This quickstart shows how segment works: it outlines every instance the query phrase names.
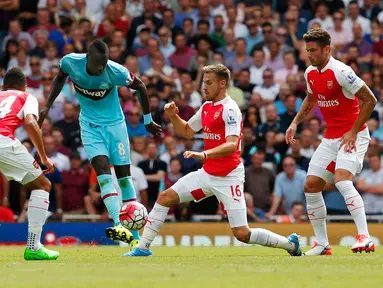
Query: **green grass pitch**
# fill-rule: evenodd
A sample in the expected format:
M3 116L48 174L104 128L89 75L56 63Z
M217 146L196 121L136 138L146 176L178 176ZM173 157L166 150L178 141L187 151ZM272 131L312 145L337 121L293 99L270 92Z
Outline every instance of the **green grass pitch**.
M334 287L368 287L372 288L383 287L383 255L378 247L376 253L366 254L353 254L348 247L333 247L333 256L313 257L290 257L281 250L257 247L197 247L193 248L177 247L153 247L154 257L140 258L119 257L127 248L97 246L99 247L58 247L57 249L61 254L57 261L49 262L27 262L23 260L23 247L0 247L0 287L21 287L25 288L38 287L49 287L53 288L68 287L97 287L140 288L149 287L153 288L222 287L238 288L247 287L265 288L272 287L286 288L311 287L329 288Z

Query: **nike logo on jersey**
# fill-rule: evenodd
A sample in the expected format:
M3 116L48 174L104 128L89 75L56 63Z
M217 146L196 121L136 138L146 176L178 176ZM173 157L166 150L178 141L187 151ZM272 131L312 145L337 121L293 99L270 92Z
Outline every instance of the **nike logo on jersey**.
M76 91L83 96L88 98L92 100L99 100L103 98L109 94L113 87L112 87L108 89L87 89L83 88L78 85L74 83L73 83Z

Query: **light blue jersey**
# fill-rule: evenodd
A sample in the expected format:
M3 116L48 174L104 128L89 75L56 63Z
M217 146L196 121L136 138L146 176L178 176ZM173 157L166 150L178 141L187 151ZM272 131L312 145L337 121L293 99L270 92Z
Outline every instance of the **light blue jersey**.
M85 54L70 53L62 58L59 65L62 71L70 77L73 83L79 102L81 110L80 117L80 121L102 126L115 125L124 121L124 117L119 100L117 86L129 86L134 80L129 70L114 61L108 60L105 70L100 76L92 76L87 73L86 68L87 59Z
M124 67L119 64L109 60L105 69L100 76L90 76L86 70L86 54L78 54L72 53L63 57L60 62L61 70L70 77L74 85L81 109L80 118L81 136L85 151L90 161L98 155L104 155L108 157L110 162L115 165L128 165L131 163L130 156L130 150L126 125L124 117L119 100L117 86L129 86L134 80L133 75Z

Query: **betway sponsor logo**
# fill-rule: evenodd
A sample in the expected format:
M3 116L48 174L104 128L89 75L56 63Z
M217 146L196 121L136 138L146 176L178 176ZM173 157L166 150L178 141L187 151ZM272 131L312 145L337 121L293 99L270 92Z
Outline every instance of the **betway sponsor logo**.
M114 87L112 87L108 89L87 89L83 88L78 85L74 83L74 87L77 92L83 96L93 100L99 100L108 95L111 90Z

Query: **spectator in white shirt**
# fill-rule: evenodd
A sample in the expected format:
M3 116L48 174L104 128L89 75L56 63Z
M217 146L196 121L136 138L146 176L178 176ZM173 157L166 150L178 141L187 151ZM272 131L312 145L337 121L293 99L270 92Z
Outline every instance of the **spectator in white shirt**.
M263 73L263 81L264 81L263 85L259 86L257 86L253 89L253 93L259 93L261 96L264 104L266 104L273 103L279 93L279 85L275 84L273 79L274 79L273 71L270 69L265 69Z
M357 1L351 1L348 6L348 15L349 17L344 21L343 26L345 29L352 30L353 24L356 23L360 24L362 28L363 34L363 36L371 33L371 21L368 19L360 15L360 11L359 6Z
M238 38L245 38L249 33L248 28L244 24L236 22L237 14L237 9L233 6L228 9L227 10L228 23L226 28L230 28L233 29L236 40Z
M265 64L264 66L265 60L265 53L263 49L253 50L253 64L250 68L250 82L255 85L262 85L263 83L263 73L266 68Z
M286 51L283 57L285 68L276 71L274 77L275 83L279 84L281 83L285 83L288 75L292 74L293 75L297 75L298 73L298 65L296 65L296 61L295 57L294 52L290 51Z
M326 30L326 31L331 29L335 26L332 19L330 15L329 17L329 11L327 5L323 2L319 2L316 7L315 12L315 18L310 21L309 20L308 27L311 27L312 23L319 23L322 29Z

